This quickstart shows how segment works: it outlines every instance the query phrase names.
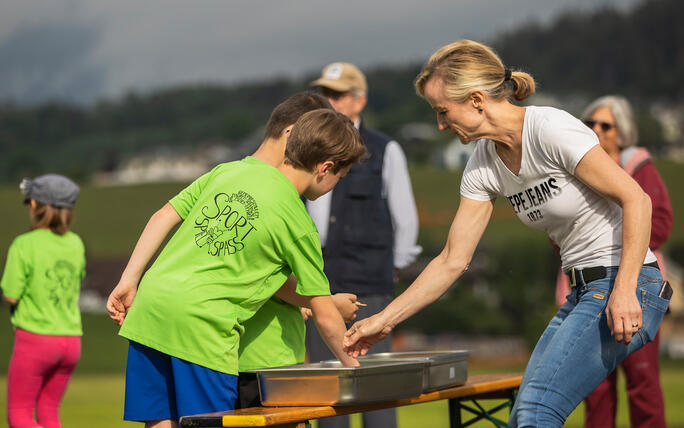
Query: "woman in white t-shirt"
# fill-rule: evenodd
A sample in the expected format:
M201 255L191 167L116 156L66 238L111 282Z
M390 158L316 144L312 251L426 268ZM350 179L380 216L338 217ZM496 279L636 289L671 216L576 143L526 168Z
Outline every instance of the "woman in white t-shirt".
M425 269L411 286L378 314L354 324L347 333L345 347L351 355L364 354L372 344L383 338L399 323L441 296L467 269L474 251L491 217L495 198L501 195L509 200L514 211L525 224L544 231L559 245L564 270L572 277L573 295L551 321L539 340L528 364L508 426L561 426L572 411L625 357L653 338L668 304L660 295L662 280L654 255L648 250L651 211L650 200L637 183L602 150L594 133L569 113L549 107L521 107L510 103L510 99L523 100L535 91L534 81L528 73L508 70L491 48L477 42L461 40L442 47L432 55L415 81L417 90L437 113L439 128L456 134L464 144L479 142L463 174L460 203L444 249Z

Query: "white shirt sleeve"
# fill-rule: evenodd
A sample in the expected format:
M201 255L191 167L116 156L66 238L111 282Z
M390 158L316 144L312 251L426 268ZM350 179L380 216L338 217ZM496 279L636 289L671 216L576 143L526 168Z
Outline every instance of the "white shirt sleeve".
M383 183L383 196L386 197L391 218L394 234L394 243L393 247L394 259L395 268L404 268L414 261L423 249L416 244L418 233L418 217L411 185L406 158L399 144L395 141L390 141L386 146L384 155L382 175Z
M489 142L485 140L479 140L473 154L467 163L462 176L460 187L460 191L461 195L469 199L486 202L497 198L497 194L491 187L491 167L488 162L487 151L487 145Z
M325 247L330 217L331 205L333 189L332 190L313 201L307 200L306 203L306 207L309 214L317 228L321 244L321 247Z
M542 151L547 156L570 173L574 175L576 166L589 150L600 144L597 135L585 125L568 113L560 111L561 112L555 112L554 121L547 120L541 128L538 140L532 140L533 142L538 141L538 150Z

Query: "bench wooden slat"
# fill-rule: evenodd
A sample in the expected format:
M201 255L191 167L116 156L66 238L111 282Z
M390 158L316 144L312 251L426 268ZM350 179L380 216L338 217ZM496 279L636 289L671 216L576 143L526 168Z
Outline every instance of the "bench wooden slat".
M465 399L469 397L483 395L490 396L494 393L518 388L522 380L522 374L482 374L469 377L464 385L423 394L418 397L406 399L370 404L333 407L329 406L285 407L258 407L183 417L181 421L181 426L186 427L214 426L231 427L260 427L300 422L306 420L356 413L415 404L446 399L457 398Z

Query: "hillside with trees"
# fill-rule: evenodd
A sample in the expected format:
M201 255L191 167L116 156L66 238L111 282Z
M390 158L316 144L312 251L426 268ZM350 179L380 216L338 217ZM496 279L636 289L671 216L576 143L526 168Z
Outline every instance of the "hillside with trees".
M66 105L57 103L28 107L0 103L0 182L15 182L23 176L57 170L83 181L98 171L113 171L128 159L163 147L173 150L193 150L213 143L238 148L248 138L256 139L273 106L294 92L307 89L307 82L316 77L313 70L311 75L297 80L275 80L230 86L202 85L166 89L144 94L132 93L115 100L105 100L88 107ZM627 13L608 9L589 13L566 13L547 26L531 23L496 38L491 42L508 64L532 72L539 84L539 93L559 99L580 99L584 102L595 96L612 92L623 93L635 101L642 134L641 143L656 149L662 142L661 130L648 109L655 102L680 103L684 96L684 27L678 22L684 14L684 2L677 0L646 0ZM370 91L365 117L369 124L397 137L403 125L414 122L434 123L434 116L426 103L415 95L412 83L424 59L417 59L414 64L380 67L367 71ZM411 162L425 161L424 146L405 146Z
M621 13L611 9L606 9L592 13L568 13L559 17L549 29L533 23L498 37L495 44L503 59L513 65L520 64L524 69L532 72L536 79L540 81L542 90L558 94L570 94L592 96L598 93L622 93L637 102L669 101L680 102L684 97L684 87L681 83L684 77L684 27L681 22L684 15L684 2L677 0L645 0L628 13Z

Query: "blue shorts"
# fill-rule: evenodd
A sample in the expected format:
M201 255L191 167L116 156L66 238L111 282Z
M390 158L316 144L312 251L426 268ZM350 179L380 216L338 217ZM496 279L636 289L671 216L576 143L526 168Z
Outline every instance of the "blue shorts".
M176 358L130 340L129 347L126 374L124 420L133 421L146 421L170 419L177 420L183 416L229 410L234 409L237 393L237 376L219 372Z

